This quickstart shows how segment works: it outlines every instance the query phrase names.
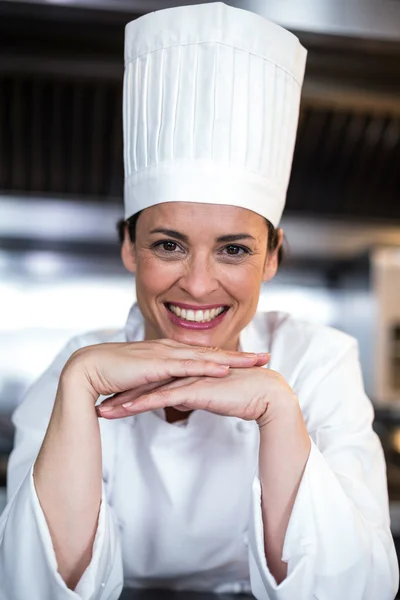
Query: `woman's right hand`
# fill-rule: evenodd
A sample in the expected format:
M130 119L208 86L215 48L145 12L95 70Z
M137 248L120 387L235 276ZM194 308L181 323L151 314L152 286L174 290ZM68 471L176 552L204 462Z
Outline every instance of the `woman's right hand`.
M106 343L85 347L75 352L66 364L61 376L61 382L77 381L86 388L96 402L100 395L105 396L116 395L114 404L122 404L124 400L124 392L138 389L142 394L177 378L202 376L215 377L223 377L229 372L229 367L246 368L264 365L268 359L263 355L248 353L228 351L216 348L200 347L183 344L170 340L161 340L127 343Z

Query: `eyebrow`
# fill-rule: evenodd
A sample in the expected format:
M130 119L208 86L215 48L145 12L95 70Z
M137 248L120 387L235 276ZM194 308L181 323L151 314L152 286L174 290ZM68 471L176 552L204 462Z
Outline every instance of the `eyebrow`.
M251 240L256 241L254 237L249 234L243 233L239 233L237 234L233 234L221 236L215 240L219 243L226 243L238 241L247 239ZM186 243L190 242L189 241L189 237L179 232L173 230L161 228L156 228L158 229L154 229L149 233L154 234L163 234L167 236L172 237Z
M156 228L158 229L154 229L149 233L154 234L163 234L167 236L176 238L177 239L186 243L190 242L188 236L173 230L161 228Z
M217 242L231 242L248 239L251 240L256 241L254 237L249 234L241 233L237 234L234 234L222 236L217 238Z

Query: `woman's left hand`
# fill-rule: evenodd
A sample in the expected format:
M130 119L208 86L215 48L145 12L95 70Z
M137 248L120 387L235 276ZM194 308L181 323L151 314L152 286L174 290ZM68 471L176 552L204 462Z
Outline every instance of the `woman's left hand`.
M162 408L173 407L179 410L188 411L199 409L209 411L217 414L236 417L246 420L256 420L261 428L282 412L287 412L289 406L298 406L297 399L294 392L282 377L275 371L259 367L250 368L231 368L229 373L222 380L210 377L193 377L176 380L153 390L148 391L137 397L137 393L129 397L130 392L125 392L120 400L116 397L106 401L99 408L99 414L108 419L122 418Z

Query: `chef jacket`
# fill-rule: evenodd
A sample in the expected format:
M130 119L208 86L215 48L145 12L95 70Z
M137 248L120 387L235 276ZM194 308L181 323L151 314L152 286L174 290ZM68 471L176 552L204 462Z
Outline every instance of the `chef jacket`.
M13 416L16 432L15 447L10 458L8 476L8 503L0 521L0 600L117 600L123 586L238 593L251 591L258 600L393 600L398 586L398 566L390 528L384 455L378 438L372 429L373 409L364 392L356 342L350 336L330 328L304 323L280 312L258 313L240 336L241 350L272 353L269 367L279 372L296 392L311 441L311 451L300 484L285 537L282 558L289 565L286 579L278 585L271 573L265 556L258 467L259 433L257 423L198 410L190 415L186 424L167 424L162 410L111 421L100 418L103 461L103 482L102 501L91 561L74 591L68 589L60 576L47 524L35 491L32 469L48 425L61 371L70 355L78 348L107 341L142 341L144 336L143 319L136 304L132 307L124 330L117 333L99 332L74 338L30 390Z

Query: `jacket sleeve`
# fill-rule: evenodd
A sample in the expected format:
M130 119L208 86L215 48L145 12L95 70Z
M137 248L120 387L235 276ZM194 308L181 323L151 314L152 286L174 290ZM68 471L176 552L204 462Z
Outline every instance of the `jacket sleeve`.
M67 346L46 372L31 388L13 416L16 431L15 444L8 465L7 505L0 519L0 600L79 600L117 600L123 586L122 562L118 530L111 509L107 503L104 485L100 513L91 562L74 591L68 589L58 572L57 562L48 527L36 493L33 476L33 466L41 446L49 421L61 371L72 352L83 344L75 341Z
M398 563L391 534L384 455L379 439L372 429L373 411L371 403L364 393L357 347L355 341L340 357L332 360L322 379L297 391L312 445L311 451L299 488L285 537L282 559L288 566L287 578L278 585L270 572L265 558L261 504L261 488L259 480L254 482L252 514L249 541L249 555L252 590L258 600L336 600L341 597L356 600L394 600L398 586Z

